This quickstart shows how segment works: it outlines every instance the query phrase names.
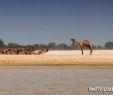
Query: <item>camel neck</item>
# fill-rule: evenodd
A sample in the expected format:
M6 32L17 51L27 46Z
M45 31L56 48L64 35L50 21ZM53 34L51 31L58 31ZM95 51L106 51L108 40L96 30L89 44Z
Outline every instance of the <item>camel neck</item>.
M74 43L78 45L80 43L78 41L74 41Z

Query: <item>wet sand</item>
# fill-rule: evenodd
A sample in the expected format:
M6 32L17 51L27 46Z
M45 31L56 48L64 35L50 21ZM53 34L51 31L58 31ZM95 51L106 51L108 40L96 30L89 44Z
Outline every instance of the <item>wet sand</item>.
M81 55L81 51L79 50L70 50L64 51L60 50L62 51L49 51L49 52L42 55L0 55L0 66L62 66L66 65L69 66L73 65L71 66L77 66L75 65L79 66L83 65L84 66L113 66L113 50L94 50L93 55L89 55L89 51L87 50L84 51L85 54L83 55Z

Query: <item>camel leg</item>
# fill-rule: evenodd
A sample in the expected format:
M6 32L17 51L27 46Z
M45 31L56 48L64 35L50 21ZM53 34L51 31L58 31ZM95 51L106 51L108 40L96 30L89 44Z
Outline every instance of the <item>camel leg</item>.
M83 56L84 52L83 54L83 48L80 48Z
M89 55L92 55L92 49L93 48L89 47L90 48L90 52Z

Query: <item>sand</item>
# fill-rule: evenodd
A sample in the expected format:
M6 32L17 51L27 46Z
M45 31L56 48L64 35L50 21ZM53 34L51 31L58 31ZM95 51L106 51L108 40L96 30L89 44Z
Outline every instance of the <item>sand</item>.
M80 65L87 66L113 66L113 50L94 50L93 55L89 55L89 51L87 50L84 51L85 54L83 55L81 55L81 51L79 50L60 50L62 51L58 50L60 51L49 51L49 52L42 55L0 55L0 66L58 66L56 65L65 66L63 65L68 66L82 66Z

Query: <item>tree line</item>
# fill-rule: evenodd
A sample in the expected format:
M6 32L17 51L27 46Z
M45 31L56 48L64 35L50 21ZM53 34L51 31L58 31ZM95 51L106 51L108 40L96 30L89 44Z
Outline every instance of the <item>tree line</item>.
M21 45L17 43L11 43L5 44L3 40L1 38L0 41L0 48L28 48L32 47L39 48L49 48L51 50L76 50L80 48L77 46L71 45L73 44L68 45L64 43L62 43L56 44L55 42L51 42L48 44L40 44L26 45ZM93 47L95 49L99 49L97 50L106 49L113 49L113 42L111 41L106 42L103 46L101 45L96 46L95 44Z

